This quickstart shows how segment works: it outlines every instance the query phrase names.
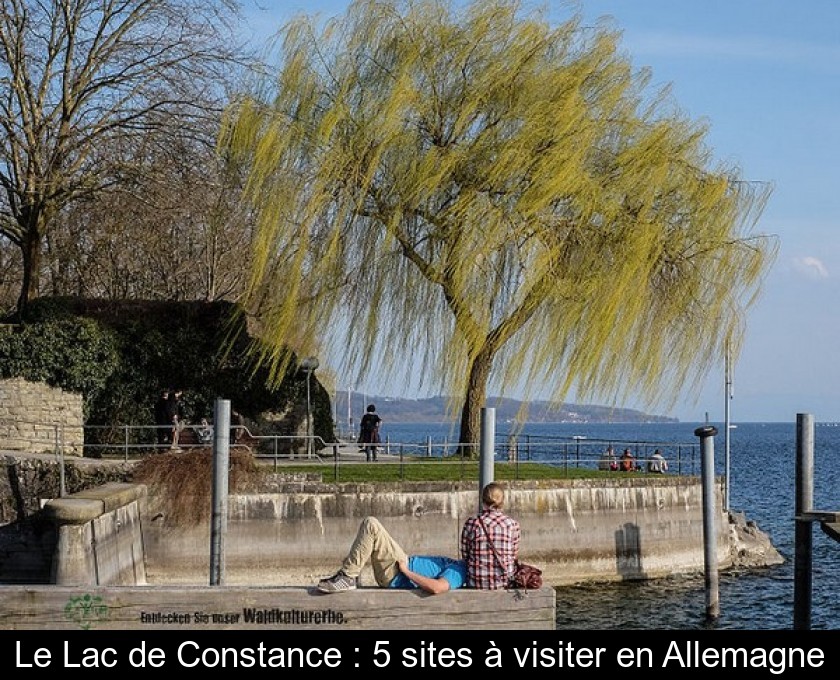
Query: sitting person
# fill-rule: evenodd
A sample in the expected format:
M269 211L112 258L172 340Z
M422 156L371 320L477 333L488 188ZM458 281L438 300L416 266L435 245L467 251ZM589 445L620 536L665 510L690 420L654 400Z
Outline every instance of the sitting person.
M462 587L466 580L466 566L463 561L443 556L408 555L386 530L378 519L367 516L360 524L356 537L340 569L334 576L320 581L317 587L320 592L331 593L357 589L362 569L370 562L377 585L382 588L410 589L419 588L431 594L438 594Z
M504 489L499 483L491 482L486 485L482 491L482 510L480 514L469 517L465 522L461 534L461 554L466 562L467 576L467 585L472 588L487 589L502 589L508 587L514 570L514 564L518 558L521 530L518 521L505 514L502 510L504 503Z
M656 449L649 459L648 462L648 473L660 473L664 474L668 469L668 463L661 453L660 449Z
M600 457L598 465L598 469L603 471L616 470L617 466L616 457L612 446L608 446L604 453Z
M623 453L619 464L620 470L626 472L633 471L636 469L635 460L629 448L626 448Z
M213 438L213 427L211 426L206 418L202 418L199 426L197 429L197 437L200 444L207 445L211 443Z

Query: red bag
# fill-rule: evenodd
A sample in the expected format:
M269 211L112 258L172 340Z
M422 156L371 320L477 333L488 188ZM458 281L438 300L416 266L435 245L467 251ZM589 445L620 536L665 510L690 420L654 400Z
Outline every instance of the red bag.
M542 571L538 568L532 565L517 561L508 588L535 589L541 588L543 584Z

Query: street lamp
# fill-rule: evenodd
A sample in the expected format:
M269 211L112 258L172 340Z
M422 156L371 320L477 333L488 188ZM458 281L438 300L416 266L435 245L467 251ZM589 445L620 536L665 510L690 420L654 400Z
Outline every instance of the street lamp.
M300 369L306 373L306 394L307 416L306 423L307 445L307 457L312 458L312 443L313 433L311 411L310 381L312 373L319 367L319 360L315 357L306 357L300 364Z

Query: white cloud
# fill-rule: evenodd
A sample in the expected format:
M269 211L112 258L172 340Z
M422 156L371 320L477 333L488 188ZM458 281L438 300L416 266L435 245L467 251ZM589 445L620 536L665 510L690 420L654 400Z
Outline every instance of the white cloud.
M797 257L793 259L793 266L796 271L813 280L825 279L829 278L829 273L827 268L821 260L812 256Z

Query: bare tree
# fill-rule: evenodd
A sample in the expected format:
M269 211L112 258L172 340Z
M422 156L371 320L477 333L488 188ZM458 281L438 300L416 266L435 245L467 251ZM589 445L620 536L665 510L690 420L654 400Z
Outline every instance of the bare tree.
M98 193L93 200L76 201L66 208L45 239L46 249L43 286L53 294L112 299L227 300L236 301L245 289L250 258L250 243L253 220L241 199L241 176L216 151L210 133L217 133L217 127L208 128L207 140L201 142L192 137L178 140L167 134L168 145L145 143L131 177L125 175L120 183Z
M23 313L30 298L38 295L44 240L74 201L91 198L123 182L143 166L142 153L150 131L156 131L155 142L166 145L166 130L175 138L206 135L207 128L214 128L225 93L223 87L240 53L234 32L237 9L234 3L223 0L124 0L117 2L94 0L0 0L0 186L0 235L21 250L22 279L17 313Z
M752 233L769 193L769 186L742 181L736 168L716 165L704 144L705 126L684 117L664 92L647 92L648 73L635 73L618 48L618 33L603 25L582 31L577 15L554 27L513 1L479 0L457 11L445 1L396 2L363 0L352 4L347 14L323 26L304 16L286 26L282 68L271 96L246 97L232 113L225 142L252 161L249 195L261 213L248 305L263 320L274 348L263 357L282 367L291 334L316 336L343 323L350 327L347 363L362 372L380 357L387 371L404 360L432 369L443 390L457 397L461 412L461 443L475 444L488 385L551 385L558 402L574 387L579 398L628 396L662 403L705 374L725 342L738 342L744 311L756 294L775 249L774 240Z

